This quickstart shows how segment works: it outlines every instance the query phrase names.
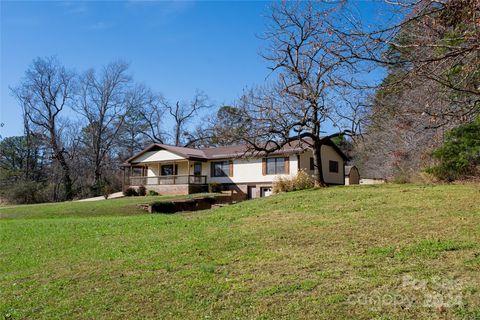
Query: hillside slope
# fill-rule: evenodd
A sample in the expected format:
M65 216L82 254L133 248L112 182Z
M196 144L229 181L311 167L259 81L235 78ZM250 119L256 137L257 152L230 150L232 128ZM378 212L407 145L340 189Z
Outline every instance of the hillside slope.
M480 318L480 188L472 186L455 186L383 185L378 186L338 187L284 194L245 202L220 209L171 215L136 214L128 217L120 208L118 217L111 210L108 216L93 217L75 213L70 215L49 213L46 219L35 218L28 206L16 208L27 215L11 212L10 219L0 219L0 315L13 318L57 319L168 318L224 318L272 319L405 318ZM59 204L58 211L65 210L65 204Z

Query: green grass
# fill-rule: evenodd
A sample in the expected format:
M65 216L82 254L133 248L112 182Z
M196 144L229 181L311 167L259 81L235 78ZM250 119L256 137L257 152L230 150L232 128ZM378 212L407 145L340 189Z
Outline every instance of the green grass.
M126 318L299 319L408 319L413 318L480 319L480 189L476 186L452 185L433 186L413 185L384 185L380 186L336 187L277 195L213 210L169 215L143 213L135 208L138 198L111 200L94 203L69 203L2 208L0 223L0 316L16 319L99 319ZM426 294L436 294L447 299L452 292L460 296L461 304L443 307L422 304ZM416 298L413 304L397 303L375 299L379 297ZM356 297L374 298L369 300L355 300Z
M79 201L56 203L50 203L27 205L17 205L0 207L0 219L15 219L19 218L28 219L51 218L85 217L106 216L120 216L144 214L146 212L136 205L151 203L157 201L165 201L178 199L203 197L210 194L199 194L184 196L157 196L135 197L129 197L99 201L79 202Z

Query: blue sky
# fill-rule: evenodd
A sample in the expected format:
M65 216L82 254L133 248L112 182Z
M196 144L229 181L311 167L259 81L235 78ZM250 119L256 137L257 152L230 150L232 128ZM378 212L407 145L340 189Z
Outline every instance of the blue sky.
M14 86L20 81L26 69L34 58L55 55L65 65L80 72L91 67L97 68L119 58L130 63L130 70L136 81L144 84L172 100L189 99L197 89L204 91L216 105L233 102L241 93L244 88L263 82L268 74L267 66L257 54L263 43L257 36L264 30L264 14L268 13L269 2L188 2L184 1L168 2L119 2L115 1L91 2L79 2L1 1L0 110L0 121L5 124L0 133L3 137L22 134L21 113L17 102L10 94L9 86ZM369 15L374 14L369 11L370 3L366 2L360 5Z

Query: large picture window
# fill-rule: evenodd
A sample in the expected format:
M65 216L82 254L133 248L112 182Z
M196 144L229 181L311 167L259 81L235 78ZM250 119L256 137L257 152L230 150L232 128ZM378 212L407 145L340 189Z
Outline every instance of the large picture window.
M228 161L219 161L215 162L212 162L211 165L211 176L214 177L222 177L229 176L230 170L230 162Z
M277 157L275 158L267 158L266 161L266 174L268 175L279 174L283 174L286 172L285 167L285 158L283 157Z
M334 173L338 173L339 169L339 166L338 161L334 161L330 160L329 163L329 172Z
M178 166L176 165L171 164L169 165L162 165L161 168L161 175L164 176L177 175L178 173Z

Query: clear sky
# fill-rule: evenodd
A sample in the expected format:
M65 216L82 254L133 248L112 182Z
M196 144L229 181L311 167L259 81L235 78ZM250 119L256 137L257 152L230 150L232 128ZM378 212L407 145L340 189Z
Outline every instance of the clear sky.
M9 87L18 84L33 58L55 55L67 67L81 72L90 67L97 68L112 61L121 59L130 63L130 70L136 81L144 84L172 100L189 99L197 89L204 91L216 105L232 103L242 92L244 88L263 82L268 74L265 63L257 54L263 43L257 36L264 30L264 14L268 13L269 2L258 1L254 2L188 2L184 1L168 2L130 2L107 1L76 2L5 1L1 0L0 111L0 121L5 124L0 133L3 137L22 134L20 106L10 93ZM370 3L366 2L360 6L369 15Z

